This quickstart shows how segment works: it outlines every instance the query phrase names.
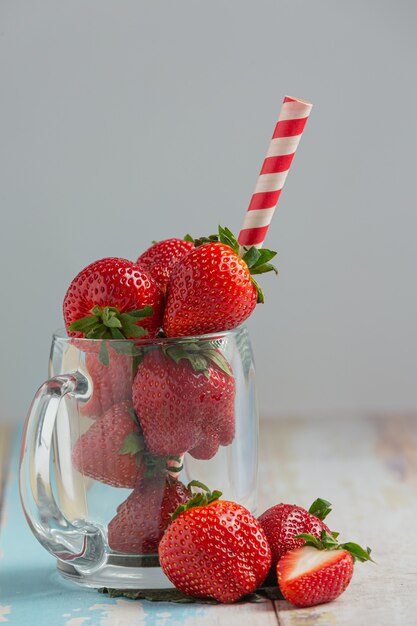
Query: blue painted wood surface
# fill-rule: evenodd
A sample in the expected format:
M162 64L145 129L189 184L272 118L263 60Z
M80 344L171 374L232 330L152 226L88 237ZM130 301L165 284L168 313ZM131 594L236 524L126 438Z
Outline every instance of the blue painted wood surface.
M6 488L0 536L0 622L22 626L30 625L35 626L49 624L54 626L105 625L145 624L151 626L195 624L207 615L207 611L218 608L234 610L231 607L212 607L201 605L179 605L171 603L155 603L125 599L111 599L93 590L83 588L62 579L56 571L54 558L39 544L30 531L21 508L18 489L18 464L19 434L14 437L13 451Z

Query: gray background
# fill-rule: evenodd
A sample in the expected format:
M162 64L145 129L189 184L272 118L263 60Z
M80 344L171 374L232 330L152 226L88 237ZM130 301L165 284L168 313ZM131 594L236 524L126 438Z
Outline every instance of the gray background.
M51 331L62 325L61 302L70 280L85 264L104 256L136 257L152 239L211 232L219 221L238 232L285 93L312 101L315 105L290 173L266 243L279 251L280 278L263 277L267 303L257 309L249 323L257 359L261 405L263 415L328 415L415 410L417 405L416 180L416 6L415 2L261 1L164 2L83 0L0 1L0 118L1 390L1 419L16 419L24 415L33 393L45 376Z

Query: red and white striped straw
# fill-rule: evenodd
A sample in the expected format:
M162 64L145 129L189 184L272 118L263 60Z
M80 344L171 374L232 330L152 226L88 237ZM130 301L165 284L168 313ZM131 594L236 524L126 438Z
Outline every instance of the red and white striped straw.
M245 217L238 239L240 246L248 247L252 246L261 247L264 241L281 192L308 118L312 108L312 104L291 97L285 96L278 120Z

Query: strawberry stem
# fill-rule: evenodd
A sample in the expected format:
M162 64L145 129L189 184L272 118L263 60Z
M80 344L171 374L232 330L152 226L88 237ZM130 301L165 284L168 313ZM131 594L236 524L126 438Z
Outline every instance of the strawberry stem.
M128 312L122 312L116 307L95 305L90 311L91 315L86 316L75 321L68 327L70 331L82 333L87 339L106 339L125 340L125 339L142 337L148 334L148 331L138 324L138 320L152 315L153 309L149 306Z
M206 485L197 480L192 480L187 487L191 492L193 486L201 490L200 492L194 493L190 499L186 503L179 505L175 511L171 515L171 519L172 521L178 517L182 513L192 508L207 506L209 504L221 498L222 492L217 490L211 492Z
M195 372L202 372L207 378L209 375L209 367L214 364L215 366L229 376L233 377L233 373L228 362L221 352L215 349L208 343L202 346L196 343L190 343L174 346L170 346L163 348L165 354L177 363L183 360L187 360Z
M370 555L372 550L368 547L364 549L356 543L350 542L339 544L337 540L339 533L335 532L329 533L323 529L320 539L308 533L302 533L293 537L296 539L304 539L305 543L304 545L313 547L319 550L340 550L344 549L350 553L355 561L365 562L366 561L373 561Z
M272 271L278 274L276 267L269 262L272 258L276 256L277 252L265 248L259 249L254 246L248 248L244 248L244 254L240 255L240 247L235 235L226 227L218 226L218 234L193 239L188 233L183 240L193 242L196 248L207 243L219 242L229 246L234 252L244 260L248 267L252 281L256 289L258 297L256 303L264 303L264 298L263 293L259 285L252 276Z

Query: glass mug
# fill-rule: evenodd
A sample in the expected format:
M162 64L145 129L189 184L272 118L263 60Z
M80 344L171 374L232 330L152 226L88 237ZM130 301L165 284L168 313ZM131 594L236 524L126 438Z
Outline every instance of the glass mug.
M29 525L36 538L57 560L57 568L62 576L86 586L147 589L168 588L172 585L159 566L157 544L167 523L159 513L167 484L177 486L195 480L222 491L224 499L237 501L255 514L258 458L258 417L253 356L247 330L242 326L234 330L195 337L133 341L74 339L59 331L53 335L49 367L50 378L37 391L29 411L22 440L20 462L20 489L22 505ZM141 498L146 480L149 486L149 499ZM207 354L211 369L208 376L198 369L207 367ZM184 364L184 360L195 363L198 371ZM123 535L128 533L127 543L123 544ZM145 541L146 532L154 539Z

